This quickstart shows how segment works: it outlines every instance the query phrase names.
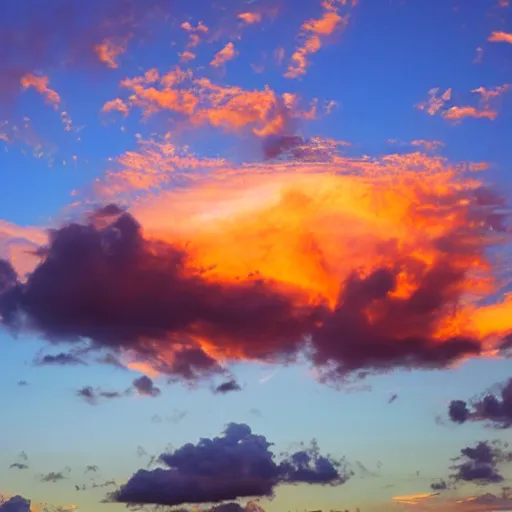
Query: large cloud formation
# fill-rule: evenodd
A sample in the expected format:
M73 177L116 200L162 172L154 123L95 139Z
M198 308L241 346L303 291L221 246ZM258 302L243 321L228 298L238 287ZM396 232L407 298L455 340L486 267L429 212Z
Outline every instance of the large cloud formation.
M508 428L512 427L512 378L500 386L496 393L488 392L481 398L471 401L468 407L467 402L460 400L454 400L450 403L448 412L452 422L462 424L468 421L487 421L491 426L501 428Z
M142 469L135 473L127 483L111 494L110 499L117 502L136 504L178 505L188 503L204 503L221 502L246 497L271 496L276 486L282 483L306 483L324 485L340 485L346 482L351 474L343 460L337 461L331 457L321 455L315 442L308 448L293 453L280 462L276 462L274 454L270 450L271 445L264 436L253 434L250 427L245 424L229 423L222 436L211 439L203 438L196 445L189 443L171 453L163 453L158 460L167 467L150 470Z

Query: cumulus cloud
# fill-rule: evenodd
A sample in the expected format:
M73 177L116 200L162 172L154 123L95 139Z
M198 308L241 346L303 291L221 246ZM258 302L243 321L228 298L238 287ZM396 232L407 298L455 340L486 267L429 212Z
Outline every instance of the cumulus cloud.
M10 498L2 502L0 497L0 511L5 512L31 512L31 502L18 495Z
M340 5L348 5L348 2L338 2L335 0L324 0L322 3L323 13L321 17L317 19L311 19L303 23L301 30L300 37L302 41L291 56L291 61L284 76L288 78L297 78L306 74L310 55L316 53L321 49L324 39L329 36L342 27L345 28L348 23L348 15L344 17L338 13ZM356 1L352 0L352 5L356 5Z
M64 472L50 472L46 474L40 476L40 481L46 483L55 483L66 478L63 473Z
M58 109L61 100L59 94L48 86L49 81L48 77L44 76L37 76L30 73L21 77L20 83L24 89L33 88L44 97L46 102L51 105L56 109Z
M248 425L231 423L227 427L222 436L211 439L203 438L196 445L189 443L172 452L160 455L159 460L165 467L151 470L140 470L132 476L129 481L109 496L112 501L133 504L154 504L171 506L189 503L216 503L251 496L271 496L276 486L281 483L305 483L325 485L341 485L349 479L351 474L343 460L337 461L331 457L321 455L317 445L313 442L310 448L305 448L288 456L280 462L276 462L274 454L270 450L271 445L264 436L253 434Z
M215 393L220 394L224 394L235 391L241 391L242 388L240 386L234 379L232 379L223 383L222 383L215 388Z
M487 392L483 397L477 398L472 400L469 405L464 401L460 400L454 400L450 403L448 413L452 422L461 424L470 421L486 421L492 426L500 428L508 428L512 427L512 378L506 382L495 387L495 392Z
M153 382L149 377L145 376L141 376L133 381L133 385L137 393L144 396L156 397L161 394L161 390L155 386Z
M510 332L510 299L481 306L482 283L494 290L494 269L486 249L497 244L496 232L505 232L507 219L503 200L476 180L465 181L462 171L443 158L423 154L389 155L377 161L350 159L332 153L328 142L310 144L306 140L299 151L304 160L290 172L288 162L267 166L227 167L204 183L198 178L193 186L178 189L136 206L144 230L133 216L114 207L115 214L90 216L89 220L50 231L50 244L41 251L42 260L24 284L7 263L2 263L2 290L0 302L4 325L14 330L32 329L54 343L90 341L90 349L134 359L125 365L152 376L161 373L178 380L192 381L224 372L221 364L235 360L292 361L304 353L325 380L339 379L353 370L382 371L398 367L443 368L458 360L485 352ZM393 178L399 171L402 177L399 188ZM262 240L270 251L262 257ZM266 225L280 226L269 232ZM308 160L309 151L317 155Z
M461 449L460 456L455 459L456 463L451 468L456 471L450 476L454 482L472 482L481 485L503 482L504 478L500 471L500 464L512 461L512 453L504 450L498 442L480 442L474 447L469 446Z

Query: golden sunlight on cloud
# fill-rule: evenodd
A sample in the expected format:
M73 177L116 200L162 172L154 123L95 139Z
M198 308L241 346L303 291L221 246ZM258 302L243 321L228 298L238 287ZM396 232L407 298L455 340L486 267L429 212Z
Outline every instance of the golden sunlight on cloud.
M219 67L223 65L227 62L234 59L236 57L237 53L233 43L229 42L228 44L216 53L213 59L209 64L213 67Z
M59 107L61 99L58 93L54 90L48 87L49 80L47 76L38 76L28 73L22 77L20 81L23 88L26 89L32 87L45 98L45 101L56 109Z
M491 35L490 37L489 35L488 41L493 42L503 42L507 43L512 44L512 33L509 33L501 31L493 31Z
M126 51L127 42L118 40L106 39L100 44L94 46L94 50L98 58L101 62L109 67L114 69L118 68L117 58Z
M104 104L101 111L105 113L112 112L116 111L119 112L125 116L127 116L129 112L129 108L124 101L117 97L116 99L108 101Z
M453 103L453 94L452 89L448 89L440 94L440 88L434 88L429 91L427 100L421 102L416 105L417 109L425 112L430 115L439 115L450 121L459 122L466 118L486 119L493 120L497 118L498 112L495 107L496 100L505 93L510 90L510 84L504 84L504 85L488 88L481 86L471 91L472 94L480 94L480 99L477 106L469 105L458 106L454 105L449 105Z
M301 36L303 43L297 47L291 57L291 61L287 71L284 76L288 78L297 78L306 74L308 63L308 56L317 52L322 48L322 38L332 34L341 27L346 27L348 23L348 17L342 17L338 12L335 0L326 0L322 2L323 14L319 19L311 19L303 23L301 30ZM347 5L347 2L342 1L340 5ZM352 5L356 5L353 1Z
M260 22L262 19L262 17L260 13L252 12L245 12L238 14L238 16L237 17L243 21L248 24L252 24Z

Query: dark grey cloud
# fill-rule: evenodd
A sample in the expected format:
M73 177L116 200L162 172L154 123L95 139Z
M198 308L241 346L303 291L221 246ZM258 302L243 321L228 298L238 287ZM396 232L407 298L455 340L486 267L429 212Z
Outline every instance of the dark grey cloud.
M331 457L320 454L317 444L313 441L311 446L285 456L280 462L275 461L275 456L270 450L272 443L268 442L264 436L253 434L250 427L245 424L229 423L222 436L211 439L203 438L196 445L189 443L171 452L160 454L159 461L165 468L160 467L150 470L141 469L134 474L128 482L110 495L110 501L132 504L148 504L174 506L184 504L223 502L245 497L262 496L271 496L276 486L283 483L306 483L324 485L342 485L352 474L343 460L337 461Z
M155 386L152 380L148 377L144 375L138 378L133 381L133 386L137 393L144 396L152 397L156 397L161 394L161 390Z
M441 480L434 482L430 486L433 491L442 491L448 489L448 485L446 481L441 479Z
M452 422L461 424L470 421L485 421L490 426L503 429L512 427L512 377L508 381L496 386L494 391L489 391L482 397L471 400L469 404L462 400L453 400L449 405L448 413Z
M17 462L18 463L14 463L9 466L11 470L12 469L25 470L29 468L30 467L26 464Z
M31 502L28 500L18 495L12 497L7 500L2 502L2 498L0 496L0 512L30 512Z
M93 472L97 472L99 471L99 467L96 465L87 465L85 468L84 473Z
M21 380L17 382L17 385L21 387L25 387L29 385L29 383L28 382L24 380Z
M75 355L70 353L61 353L53 355L48 354L36 359L33 363L38 366L52 365L69 366L82 365L86 365L87 363Z
M454 482L472 482L481 485L503 482L504 478L500 471L501 464L507 462L512 461L512 452L508 452L498 441L486 442L480 442L473 447L469 446L461 449L460 454L455 460L456 464L453 465L451 469L455 471L451 476Z
M92 405L96 405L103 399L107 400L120 398L129 394L129 390L124 392L112 391L106 391L99 388L94 389L90 386L84 386L84 387L76 391L76 395L84 400L88 403Z
M233 379L231 379L227 381L223 383L222 383L215 388L214 391L217 394L225 394L231 392L237 391L241 391L242 389L238 383Z
M49 472L49 473L42 475L41 474L40 480L41 482L50 483L55 483L66 478L63 473L64 472Z

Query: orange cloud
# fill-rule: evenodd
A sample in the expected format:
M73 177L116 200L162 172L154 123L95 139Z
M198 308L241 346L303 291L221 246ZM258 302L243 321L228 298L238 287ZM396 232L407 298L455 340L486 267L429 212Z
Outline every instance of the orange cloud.
M126 51L126 41L114 40L110 39L106 39L100 44L94 46L94 51L100 62L104 63L109 67L114 69L118 68L117 58Z
M493 42L505 42L511 44L512 44L512 33L509 33L501 31L493 31L491 35L490 37L489 35L488 41Z
M142 76L121 80L121 87L131 89L133 93L128 99L131 105L140 107L146 117L163 110L171 110L183 116L182 127L187 128L195 128L206 124L229 131L236 132L247 128L260 137L285 133L293 119L315 119L317 111L317 101L313 101L307 110L300 110L297 95L286 93L279 96L267 86L262 90L246 90L239 87L216 85L206 78L194 78L191 70L185 70L177 67L161 77L155 70L150 70ZM118 105L113 103L112 108Z
M166 138L161 143L153 140L145 141L138 141L138 150L128 151L116 159L114 168L107 172L105 178L96 182L95 191L103 198L112 198L138 191L146 191L159 188L163 185L178 180L182 182L188 180L193 180L197 178L193 171L220 167L226 164L222 159L215 159L199 158L185 150L180 150Z
M237 17L243 21L248 24L252 24L260 22L262 19L262 17L260 13L252 12L245 12L244 13L240 13Z
M122 100L120 98L116 98L116 99L108 101L104 104L101 110L102 112L106 113L115 111L119 112L125 116L127 116L129 112L129 108L127 104Z
M200 21L195 27L187 21L181 24L181 28L189 33L189 40L187 44L187 48L192 48L198 46L201 40L201 36L202 37L209 33L209 28Z
M182 62L185 63L195 59L196 57L197 56L193 53L187 50L185 50L185 51L179 54L181 63Z
M477 118L485 118L493 120L498 116L497 112L490 110L479 110L474 107L470 106L459 107L455 106L449 109L443 116L447 119L457 121L461 120L468 117Z
M419 140L413 140L411 143L412 146L416 146L423 147L428 151L434 151L444 146L445 145L443 142L434 140L434 141L423 140L421 139Z
M478 107L469 105L458 106L454 105L449 107L446 105L452 101L452 90L448 89L441 94L438 88L431 89L428 93L428 99L416 105L416 109L424 111L430 115L434 115L438 114L447 119L452 121L459 122L465 118L485 118L493 121L498 116L498 112L490 105L499 97L510 89L510 84L504 84L504 85L491 88L480 87L471 91L472 93L481 95Z
M436 495L431 493L427 494L425 493L423 494L416 494L392 497L392 501L393 501L399 504L413 505L417 505L424 502L424 501L429 500L435 497Z
M306 74L306 70L308 65L308 56L317 52L322 48L322 38L331 35L340 27L346 27L349 18L340 16L334 2L325 0L322 4L324 12L321 18L317 19L311 19L303 23L301 30L301 35L304 40L303 44L299 46L291 56L291 62L284 76L288 78L297 78ZM341 5L348 5L345 1Z
M44 96L47 103L52 105L56 110L59 107L61 99L58 93L52 89L48 87L49 80L47 76L37 76L30 73L25 75L21 79L21 86L25 89L32 87L39 93Z
M227 62L235 58L237 54L233 43L229 42L226 46L216 53L213 59L209 64L213 67L219 67L223 65Z

